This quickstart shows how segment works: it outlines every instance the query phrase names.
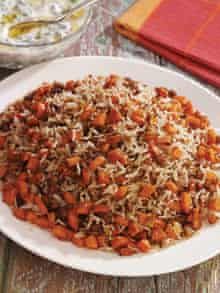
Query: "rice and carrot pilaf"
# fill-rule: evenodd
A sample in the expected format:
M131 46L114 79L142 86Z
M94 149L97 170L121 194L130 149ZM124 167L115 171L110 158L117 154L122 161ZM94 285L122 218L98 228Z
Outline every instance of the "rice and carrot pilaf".
M91 75L82 80L61 83L45 84L23 98L10 105L0 116L0 176L2 183L3 201L9 205L16 217L49 230L58 239L72 241L76 246L98 249L113 250L122 255L131 255L138 252L147 252L155 247L167 245L183 238L191 236L207 222L214 224L218 219L217 213L220 209L219 177L217 173L220 166L220 139L209 125L208 119L195 109L186 97L178 96L174 91L163 88L151 88L139 82L113 75L102 77Z

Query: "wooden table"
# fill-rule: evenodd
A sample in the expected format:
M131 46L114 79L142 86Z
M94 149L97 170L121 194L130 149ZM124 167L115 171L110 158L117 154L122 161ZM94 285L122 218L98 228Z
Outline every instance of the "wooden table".
M220 293L220 255L202 264L184 271L164 275L155 277L141 278L118 278L101 276L82 272L65 268L43 259L28 252L11 241L2 235L0 235L0 292L7 293L24 293L28 292L33 293L58 293L62 292L71 293L94 293L112 293L116 292L125 293L168 293L188 293L192 292L199 293L203 293L207 292L216 293ZM100 9L97 9L98 15L95 22L91 23L86 33L77 44L65 54L69 56L74 55L111 55L140 58L152 63L171 68L177 71L181 71L159 56L142 48L135 45L121 37L112 30L112 17L103 13ZM109 10L115 14L124 9L133 1L129 0L112 0L114 1L102 0L105 4L105 8ZM0 78L4 78L13 71L2 69L0 72ZM220 91L207 85L211 89L220 95Z

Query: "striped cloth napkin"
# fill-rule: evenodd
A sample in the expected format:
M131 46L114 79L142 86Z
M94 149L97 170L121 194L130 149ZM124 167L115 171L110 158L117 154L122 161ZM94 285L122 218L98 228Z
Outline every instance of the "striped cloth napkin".
M123 35L132 40L167 58L177 65L191 72L214 85L220 88L220 0L138 0L125 12L118 18L114 24L116 30Z

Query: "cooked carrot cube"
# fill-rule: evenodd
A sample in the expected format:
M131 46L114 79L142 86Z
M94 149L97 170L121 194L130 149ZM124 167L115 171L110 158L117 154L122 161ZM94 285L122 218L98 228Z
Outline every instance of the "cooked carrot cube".
M116 85L118 77L117 76L112 74L112 76L111 74L108 78L107 76L105 83L103 87L104 89L108 89L114 87Z
M217 138L217 134L216 133L213 129L209 129L207 133L207 140L208 144L216 144Z
M115 109L111 109L108 115L108 122L112 124L120 122L122 120L122 116L120 112Z
M75 231L73 232L77 232L77 231L79 227L79 219L77 215L72 211L69 211L67 217L69 226Z
M40 163L39 159L35 157L31 157L28 162L27 165L27 169L31 170L32 171L36 171L38 168L40 164Z
M35 221L34 219L34 224L38 225L40 227L46 229L48 229L52 226L51 225L47 217L36 217Z
M159 228L154 228L152 231L152 236L151 234L152 241L156 242L157 243L158 243L166 239L167 239L167 235L163 229Z
M124 247L124 248L119 249L119 254L122 256L130 256L136 253L136 250L133 248L128 247Z
M149 214L141 212L138 212L137 217L138 217L138 221L141 225L145 225L147 222L149 218Z
M4 136L0 135L0 148L4 148L3 147L6 141L6 136Z
M99 167L103 166L106 160L105 157L101 156L96 157L93 161L90 162L89 166L90 170L94 171Z
M120 186L114 196L115 198L119 200L124 198L126 196L128 189L128 187L126 186Z
M108 152L108 160L112 163L116 163L117 161L121 163L122 165L126 165L128 160L127 155L122 152L119 148L112 150Z
M143 228L137 223L133 222L130 221L128 225L128 232L131 237L135 237L138 233L142 232Z
M127 218L126 218L122 216L118 215L114 217L114 222L119 225L127 227L128 226L128 222L129 222Z
M208 209L211 210L215 211L220 212L220 198L218 197L214 198L209 199L208 205Z
M90 211L90 210L92 207L92 203L88 201L84 201L86 202L81 202L76 209L76 214L79 215L88 215Z
M84 247L85 245L85 237L78 237L75 235L73 235L72 240L73 244L74 244L79 247Z
M140 240L137 244L137 247L140 251L145 253L149 251L151 248L150 242L146 239L144 239Z
M90 183L91 177L91 173L89 169L85 168L83 168L82 172L82 176L83 182L86 186L87 185Z
M18 208L13 208L13 213L15 216L17 218L21 220L26 220L26 211L24 209Z
M110 144L108 143L104 143L100 145L100 151L104 153L107 153L108 152L110 148Z
M210 171L206 173L206 182L208 185L211 184L217 184L218 182L218 177L214 172L210 172Z
M98 243L97 238L93 235L91 235L85 238L85 246L90 249L98 249Z
M195 230L197 230L201 228L202 224L201 216L200 212L198 208L194 208L196 209L193 209L192 214L192 228Z
M97 236L98 247L102 248L103 247L107 246L107 240L105 235L101 235Z
M208 213L208 220L209 224L215 224L218 220L218 216L217 216L213 213Z
M143 126L145 122L144 116L142 111L140 110L136 110L132 112L131 115L131 120L135 122L140 126Z
M52 228L52 232L54 236L60 240L67 241L71 239L71 231L64 227L60 225L56 225Z
M63 195L63 197L66 203L72 205L74 205L76 202L76 197L73 193L69 192L64 192Z
M54 212L50 212L49 214L48 212L48 220L51 226L52 225L53 226L55 224L56 220L56 216Z
M174 99L181 103L182 105L186 105L188 101L188 99L184 96L174 96Z
M71 167L76 166L81 160L82 159L78 156L74 156L69 158L68 157L67 162L68 166Z
M203 159L206 158L207 151L205 146L200 145L198 148L197 152L197 156L199 159Z
M89 107L87 107L87 109L86 107L80 116L80 119L83 121L87 121L91 116L94 110L93 108Z
M8 170L8 167L5 165L0 165L0 178L3 178L6 174Z
M106 185L110 183L110 178L108 174L104 171L99 171L98 174L98 183L100 184L104 184Z
M181 148L180 150L178 147L174 147L171 152L171 155L174 160L177 160L181 158L182 154Z
M201 119L197 117L192 115L188 115L186 120L190 127L195 128L193 129L197 128L200 128L201 126Z
M167 97L169 92L168 89L164 88L165 87L159 87L161 88L156 88L156 90L157 96L162 97Z
M190 193L188 192L182 192L181 195L180 203L182 211L187 214L191 211L192 207L192 198Z
M175 127L171 124L170 123L166 123L163 128L164 128L164 129L168 134L173 135L177 133L177 131Z
M35 196L34 201L36 205L37 205L39 210L42 215L47 214L48 212L48 210L42 199L38 196Z
M153 185L149 183L145 184L141 187L141 188L139 192L139 196L144 198L148 198L154 194L156 190L156 187Z
M110 210L110 207L104 204L98 204L94 205L94 206L92 210L93 210L93 213L98 214L106 213L110 212L111 208Z
M115 182L118 184L123 184L126 180L125 176L121 175L119 177L118 175L115 179Z
M119 134L114 134L116 135L112 135L108 137L107 138L107 142L111 145L117 144L121 142L122 140L122 136Z
M170 201L172 202L168 202L168 207L172 210L177 212L177 213L181 212L181 206L180 201Z
M174 193L176 193L178 191L178 187L177 186L173 181L169 180L168 180L165 185L167 189L173 192Z
M217 161L217 157L216 159L217 154L216 150L212 148L209 148L207 151L206 155L206 159L211 162L214 163L218 162Z
M17 191L15 187L14 189L14 187L10 185L7 185L3 187L3 201L7 203L9 206L13 206L15 203L16 198L17 194Z
M166 224L165 221L159 218L155 217L155 219L153 221L153 228L165 228Z
M117 236L115 237L114 237L111 243L113 248L116 249L128 246L129 242L128 238L123 236Z
M107 114L104 112L105 113L100 113L96 115L92 122L93 125L97 127L101 127L105 126L107 118Z
M119 98L116 96L112 96L111 99L113 105L114 103L114 105L119 103Z
M18 180L17 183L18 190L22 197L23 196L24 196L28 194L29 192L29 188L27 182L23 180Z
M172 140L171 136L165 135L167 136L158 137L157 140L157 144L162 145L167 145L171 144Z
M177 240L178 238L178 234L176 233L174 228L172 224L168 224L165 231L166 231L167 236L168 238Z
M27 211L27 213L26 217L27 221L33 224L36 222L36 218L38 217L36 213L32 211Z
M36 102L35 109L36 113L36 117L39 119L41 119L45 116L47 109L46 110L46 105L44 103L38 102L37 104Z

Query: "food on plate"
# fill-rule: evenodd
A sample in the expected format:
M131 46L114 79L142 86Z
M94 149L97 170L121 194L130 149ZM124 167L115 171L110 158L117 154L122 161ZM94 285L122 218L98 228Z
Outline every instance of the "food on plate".
M73 14L72 18L68 19L56 24L47 25L41 26L37 25L20 27L10 30L10 26L33 18L38 19L44 17L52 17L63 14L63 13L71 8L73 4L77 2L77 0L58 0L54 1L50 0L45 1L43 0L5 0L0 2L0 42L15 44L30 44L49 43L58 41L70 34L78 30L83 24L85 20L85 15L84 10L79 10Z
M70 241L77 246L92 249L112 250L123 256L129 256L139 252L146 253L156 248L166 246L185 238L190 237L206 223L213 224L217 222L220 209L219 178L220 154L220 139L205 116L195 109L187 98L163 87L153 88L129 78L111 75L105 77L90 75L81 80L70 80L64 84L59 82L45 83L32 92L8 106L6 110L0 114L0 175L3 201L10 206L13 213L18 219L27 221L49 231L57 238L64 241Z

